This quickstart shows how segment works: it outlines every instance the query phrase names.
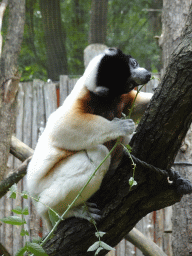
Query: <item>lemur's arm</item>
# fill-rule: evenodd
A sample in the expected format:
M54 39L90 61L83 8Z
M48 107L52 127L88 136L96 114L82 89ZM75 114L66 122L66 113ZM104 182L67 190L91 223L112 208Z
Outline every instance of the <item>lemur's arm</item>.
M137 96L133 110L131 115L131 119L135 120L133 121L135 122L139 120L144 113L147 107L147 106L151 99L153 95L152 93L140 92ZM129 97L134 98L136 97L137 90L134 90L129 93ZM128 108L124 110L124 112L127 116L130 109L130 105Z
M49 138L53 146L56 147L71 150L80 150L95 146L99 144L102 144L107 141L116 139L117 137L132 134L135 128L134 122L132 120L128 119L125 120L116 118L110 121L105 118L101 116L92 114L90 107L87 103L88 102L89 93L87 89L83 88L82 91L75 95L75 93L70 95L66 102L63 106L53 113L49 119L46 127L45 132ZM77 98L74 101L74 98L77 94Z

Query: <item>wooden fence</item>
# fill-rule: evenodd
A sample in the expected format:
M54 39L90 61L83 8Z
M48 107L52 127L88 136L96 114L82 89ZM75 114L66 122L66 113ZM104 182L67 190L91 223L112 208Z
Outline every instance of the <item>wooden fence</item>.
M36 79L32 82L24 83L20 84L20 88L18 96L18 113L15 132L16 137L21 140L29 146L34 149L38 139L44 128L48 117L58 106L62 104L67 95L69 94L77 80L77 78L70 78L67 76L61 76L59 83L45 82ZM40 218L36 214L35 209L30 199L23 199L19 194L16 199L10 199L7 194L0 201L0 218L7 216L13 215L12 210L15 206L28 207L29 209L30 215L26 217L28 223L23 226L29 233L29 237L21 237L20 232L23 227L3 224L0 227L0 241L9 251L10 255L15 255L18 249L24 246L25 242L31 239L44 236L47 232ZM138 223L136 227L147 237L157 243L168 255L172 256L171 247L171 208L166 208L166 209L155 212L149 214ZM109 252L108 256L129 256L134 255L139 256L143 255L140 251L131 244L125 240L122 240L116 248L116 252ZM17 159L10 155L8 163L8 172L20 165L21 162ZM26 181L25 178L18 183L18 192L21 192L26 189ZM145 87L144 91L153 91L151 89L158 80L154 80Z

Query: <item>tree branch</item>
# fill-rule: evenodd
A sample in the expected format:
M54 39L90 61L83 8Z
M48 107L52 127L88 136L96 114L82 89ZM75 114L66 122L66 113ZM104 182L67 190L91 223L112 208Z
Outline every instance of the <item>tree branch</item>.
M126 239L134 245L139 249L142 251L145 256L166 256L166 255L158 245L151 240L145 237L140 231L135 228L134 228L125 236L125 240Z
M13 170L13 173L7 178L3 180L0 184L0 198L4 196L9 190L9 189L13 184L17 183L26 175L27 167L32 157L34 150L29 147L21 141L14 136L12 136L10 149L10 153L20 160L23 161L24 161L17 169Z
M24 143L18 139L14 136L12 136L11 140L10 153L21 161L23 162L24 161L28 158L32 156L34 151L33 149L32 149Z
M5 247L0 243L0 255L7 256L11 256Z
M7 178L3 180L0 184L0 198L4 196L9 190L9 189L13 184L17 183L26 175L27 167L32 157L32 156L28 158L15 170L13 170L13 173Z

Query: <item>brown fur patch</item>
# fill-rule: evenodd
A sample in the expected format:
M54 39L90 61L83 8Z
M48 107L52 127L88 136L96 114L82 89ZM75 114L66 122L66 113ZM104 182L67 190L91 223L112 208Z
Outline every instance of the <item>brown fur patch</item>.
M89 90L85 88L83 88L81 95L77 100L74 105L72 109L71 116L75 120L79 119L79 122L87 122L87 125L89 125L89 122L98 117L94 114L95 110L96 109L92 109L91 102L91 94ZM116 117L121 118L122 118L122 112L128 115L129 110L131 107L133 103L134 99L136 95L136 92L132 91L128 93L121 95L114 103L112 109L105 114L101 115L102 116L109 120L111 120ZM60 149L63 153L63 154L56 164L54 165L46 175L47 176L49 176L56 166L60 164L61 161L70 156L74 154L79 151L72 151ZM112 156L112 161L111 163L112 165L120 161L121 158L123 153L123 149L121 145L119 145L113 152L111 158ZM108 149L110 151L116 142L116 140L112 140L105 143L104 144ZM95 108L97 107L96 105Z
M126 94L124 94L121 96L121 100L120 105L121 103L121 109L122 109L121 111L127 115L128 115L130 109L134 101L136 94L135 90L130 92Z
M67 150L60 148L58 148L59 150L63 152L64 153L60 155L62 156L58 157L57 161L58 160L46 174L44 177L48 177L54 170L55 172L55 167L59 165L61 161L62 161L67 158L73 155L79 151L73 151Z

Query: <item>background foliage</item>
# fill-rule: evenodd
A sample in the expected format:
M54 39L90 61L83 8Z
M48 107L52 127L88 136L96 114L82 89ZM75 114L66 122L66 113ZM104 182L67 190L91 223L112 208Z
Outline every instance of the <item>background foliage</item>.
M160 49L154 37L161 34L161 11L149 11L149 9L162 9L162 1L152 0L135 0L131 1L123 0L108 0L107 31L107 35L105 44L108 46L114 46L118 47L126 53L131 55L137 59L141 66L144 66L152 72L158 72L160 69ZM65 30L65 39L64 46L66 50L68 70L65 72L70 75L80 75L84 72L83 56L83 52L88 43L89 28L91 13L91 0L60 0L61 20L63 32ZM26 9L26 20L24 37L19 62L19 66L22 73L22 81L28 81L37 78L44 80L49 79L48 75L47 52L46 53L45 34L42 22L42 17L40 9L40 1L43 3L45 0L27 0ZM6 14L4 24L3 33L6 33Z

